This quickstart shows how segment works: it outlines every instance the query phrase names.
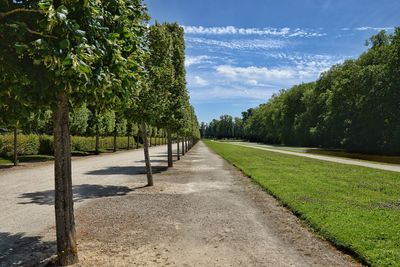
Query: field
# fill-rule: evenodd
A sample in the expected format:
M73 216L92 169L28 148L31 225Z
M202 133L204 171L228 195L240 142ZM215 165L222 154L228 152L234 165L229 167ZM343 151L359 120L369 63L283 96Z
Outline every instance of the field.
M273 195L321 235L333 243L339 248L353 255L365 264L375 266L400 266L400 177L399 173L328 162L237 146L230 144L204 141L209 147L238 168Z

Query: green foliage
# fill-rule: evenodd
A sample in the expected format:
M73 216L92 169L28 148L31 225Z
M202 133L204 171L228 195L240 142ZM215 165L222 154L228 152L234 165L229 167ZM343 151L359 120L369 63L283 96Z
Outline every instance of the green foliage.
M18 155L51 155L54 153L53 146L53 137L48 135L23 135L19 134L18 137ZM71 138L71 151L93 152L95 149L95 137L73 136ZM0 155L2 156L9 157L13 155L13 135L6 134L8 135L0 135ZM100 149L105 150L109 150L113 149L113 137L109 136L110 137L100 137ZM117 149L126 149L128 146L128 137L117 137ZM135 143L134 139L131 139L131 147L135 147Z
M40 145L39 142L39 137L36 135L31 134L29 135L18 135L17 139L18 141L17 151L19 155L27 155L38 154ZM13 154L14 135L8 134L4 135L0 135L0 155L5 156L12 156Z
M398 173L342 164L328 162L277 153L251 148L247 148L224 143L207 141L206 144L223 157L240 169L269 192L280 200L323 236L341 248L352 251L371 266L400 266L400 251L399 247L400 233L399 192L400 186Z
M71 134L74 135L81 135L85 134L88 127L88 122L90 114L90 112L85 103L84 104L78 107L74 108L71 114L70 115L70 126Z

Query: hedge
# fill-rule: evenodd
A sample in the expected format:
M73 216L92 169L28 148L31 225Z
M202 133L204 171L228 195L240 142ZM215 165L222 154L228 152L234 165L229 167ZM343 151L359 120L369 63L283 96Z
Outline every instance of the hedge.
M53 154L53 137L46 135L23 135L21 134L17 136L18 142L17 150L19 155L34 155L38 154L51 155ZM87 152L95 150L95 137L91 137L73 136L71 139L71 151L83 151ZM5 135L0 135L0 155L8 157L13 155L13 135L7 134ZM100 137L100 149L104 150L113 149L114 145L114 137ZM126 149L128 145L128 137L117 137L117 149ZM130 143L131 148L135 148L135 141L132 137Z
M31 134L29 135L18 135L18 139L17 137L18 143L17 150L18 154L23 155L31 155L38 154L39 152L40 145L39 141L39 137L40 136ZM11 133L6 135L1 135L0 138L0 155L5 156L9 156L13 155L13 147L14 137Z

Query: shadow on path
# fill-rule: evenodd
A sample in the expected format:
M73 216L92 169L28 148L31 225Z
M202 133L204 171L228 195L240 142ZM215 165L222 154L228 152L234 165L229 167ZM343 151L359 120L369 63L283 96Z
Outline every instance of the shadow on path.
M85 174L90 175L127 175L142 174L146 174L146 168L143 166L138 167L132 166L134 167L128 166L130 167L110 167L103 169L90 171ZM160 173L165 171L169 168L168 167L160 166L152 166L152 169L153 173Z
M80 185L73 186L73 192L74 202L80 202L87 199L101 198L108 197L117 196L121 196L125 195L135 190L125 186L98 185L97 185L84 184ZM17 203L20 204L29 204L50 205L54 205L54 190L48 190L44 191L25 193L18 197L23 199L27 199L29 201Z
M13 234L5 232L0 232L0 267L11 266L36 266L43 260L48 258L56 253L56 242L46 242L42 241L41 237L35 236L26 236L21 233Z

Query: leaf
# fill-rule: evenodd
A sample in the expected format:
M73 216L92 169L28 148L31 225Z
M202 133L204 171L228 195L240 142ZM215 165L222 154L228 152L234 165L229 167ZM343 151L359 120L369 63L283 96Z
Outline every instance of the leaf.
M71 48L70 47L70 41L67 39L65 39L60 42L59 43L60 48L65 49Z
M67 18L68 13L68 9L64 6L62 5L58 7L56 11L56 15L61 21L65 21Z
M25 44L21 43L15 43L14 46L15 48L17 53L20 54L24 53L29 47Z

